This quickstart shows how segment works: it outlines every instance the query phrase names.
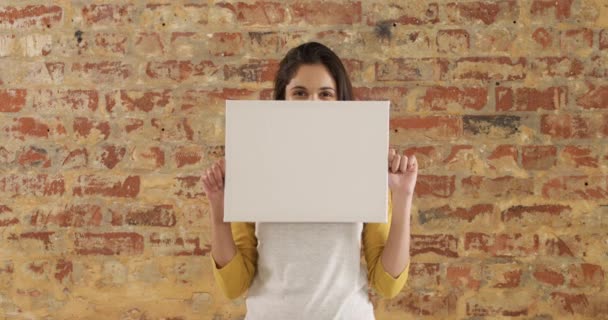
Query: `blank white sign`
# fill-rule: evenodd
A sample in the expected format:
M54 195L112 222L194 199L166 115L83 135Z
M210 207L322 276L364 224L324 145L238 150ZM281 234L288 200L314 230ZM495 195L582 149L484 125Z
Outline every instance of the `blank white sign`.
M226 104L225 153L226 164L224 221L276 222L387 222L388 189L389 101L243 101L227 100Z

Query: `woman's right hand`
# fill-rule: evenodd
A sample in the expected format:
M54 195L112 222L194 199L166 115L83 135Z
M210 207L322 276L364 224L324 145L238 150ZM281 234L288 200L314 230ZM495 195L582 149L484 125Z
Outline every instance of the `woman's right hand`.
M211 211L214 216L212 218L217 222L223 222L224 190L225 168L225 159L223 158L213 163L211 167L207 169L202 179L203 181L203 188L211 206Z

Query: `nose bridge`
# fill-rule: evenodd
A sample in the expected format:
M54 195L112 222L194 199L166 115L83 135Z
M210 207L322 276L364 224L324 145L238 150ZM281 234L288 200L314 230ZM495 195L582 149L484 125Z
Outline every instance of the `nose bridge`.
M320 100L318 94L316 93L311 94L309 96L309 100L311 101L315 101Z

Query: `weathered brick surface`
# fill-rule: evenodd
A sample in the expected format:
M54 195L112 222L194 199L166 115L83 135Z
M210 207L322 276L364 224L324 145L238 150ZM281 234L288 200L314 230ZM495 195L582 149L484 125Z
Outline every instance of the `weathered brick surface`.
M0 319L242 319L246 308L242 299L232 302L225 299L214 282L209 262L209 210L200 179L202 169L224 154L224 99L270 99L277 64L288 49L308 40L319 40L337 51L351 75L357 100L391 100L390 144L401 152L418 155L420 169L412 217L411 265L408 284L396 298L387 301L371 293L378 319L606 319L608 295L608 77L608 6L605 0L531 0L401 1L395 0L265 1L10 1L0 2Z

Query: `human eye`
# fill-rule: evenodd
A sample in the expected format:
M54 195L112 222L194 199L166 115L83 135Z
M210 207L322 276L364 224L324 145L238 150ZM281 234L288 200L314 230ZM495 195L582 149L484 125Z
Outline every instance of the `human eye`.
M334 93L331 91L325 91L321 92L321 97L324 99L330 99L334 98Z
M306 92L303 90L297 90L293 91L292 95L297 98L303 98L307 96Z

